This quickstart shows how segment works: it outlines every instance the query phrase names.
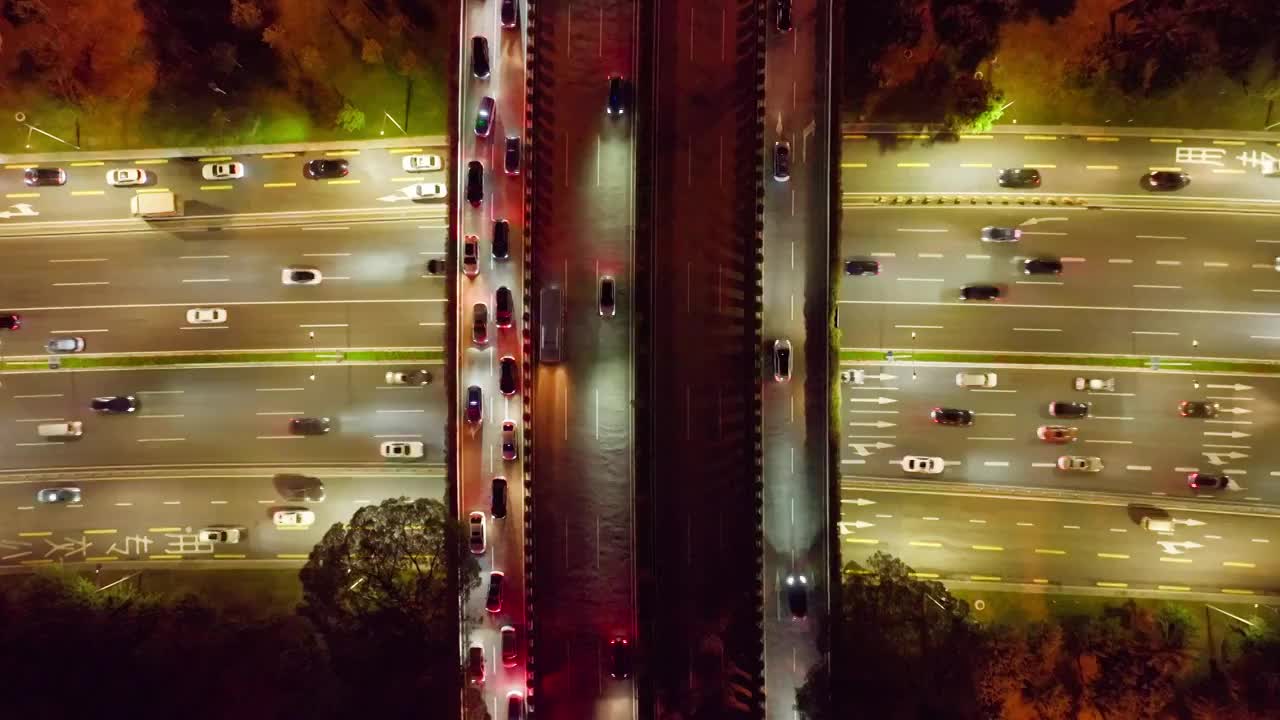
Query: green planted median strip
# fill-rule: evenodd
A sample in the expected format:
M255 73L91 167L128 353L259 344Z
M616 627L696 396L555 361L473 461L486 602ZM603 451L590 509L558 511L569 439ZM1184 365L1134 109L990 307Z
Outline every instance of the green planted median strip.
M1088 368L1121 368L1169 370L1212 373L1271 374L1280 375L1280 363L1243 360L1202 360L1186 358L1099 356L1036 355L951 352L913 352L908 349L894 349L890 351L863 351L841 350L840 362L908 363L913 362L1018 365L1046 365ZM889 361L885 352L892 352L894 357Z
M444 362L444 353L440 350L423 350L419 351L366 351L292 352L190 353L166 355L129 355L94 357L68 355L56 356L62 369L117 368L195 365L213 366L237 364L266 365L270 364L387 362ZM23 361L6 361L3 367L13 370L50 368L47 361Z

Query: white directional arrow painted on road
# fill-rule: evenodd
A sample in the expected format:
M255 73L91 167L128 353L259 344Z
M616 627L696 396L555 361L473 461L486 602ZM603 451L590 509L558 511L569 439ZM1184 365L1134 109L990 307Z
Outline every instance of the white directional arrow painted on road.
M897 426L895 425L897 424L884 421L878 421L874 422L851 422L850 426L885 428Z
M867 398L855 397L850 399L850 402L855 403L874 403L882 405L887 404L894 403L898 400L887 397L883 397Z
M1021 223L1022 226L1035 225L1043 222L1058 221L1068 221L1069 217L1045 217L1043 218L1031 218Z
M858 456L865 457L871 454L874 450L892 448L896 445L882 442L877 442L873 444L869 443L858 444L860 443L849 443ZM872 450L867 449L872 447Z
M1249 458L1249 455L1233 451L1228 453L1202 452L1201 454L1206 456L1211 464L1216 466L1223 465L1228 462L1222 458L1235 459Z
M1251 437L1250 434L1238 431L1225 432L1205 431L1203 434L1207 436L1228 437L1237 439L1242 438Z
M1220 408L1220 411L1223 412L1235 414L1245 414L1250 413L1253 411L1247 408L1237 407L1233 407L1229 408Z
M874 523L871 523L859 520L851 522L847 521L838 521L840 535L850 534L854 531L849 528L858 529L863 529L871 527L874 527Z
M863 498L857 498L852 500L845 499L841 499L841 503L846 504L853 504L859 506L864 506L876 504L876 501Z
M1217 384L1207 384L1206 387L1212 389L1227 389L1239 391L1255 389L1252 386L1245 385L1241 384L1227 385Z
M1171 521L1176 524L1181 524L1185 525L1189 527L1201 526L1205 524L1203 521L1187 518L1189 519L1176 519L1176 518Z
M1163 549L1165 553L1174 555L1183 554L1183 550L1200 548L1204 546L1193 541L1178 542L1170 541L1158 541L1158 543Z
M40 214L33 210L30 204L21 203L10 206L16 209L16 211L6 211L0 212L0 218L7 219L14 217L31 216L36 216Z

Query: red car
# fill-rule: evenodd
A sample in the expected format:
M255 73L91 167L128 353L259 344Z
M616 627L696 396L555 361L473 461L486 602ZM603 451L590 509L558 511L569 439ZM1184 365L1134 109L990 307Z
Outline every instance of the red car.
M22 322L21 316L17 314L6 314L4 315L0 315L0 329L13 330L17 330L21 328Z
M504 286L497 289L495 299L495 319L497 327L503 329L510 328L512 324L513 310L513 303L512 292Z

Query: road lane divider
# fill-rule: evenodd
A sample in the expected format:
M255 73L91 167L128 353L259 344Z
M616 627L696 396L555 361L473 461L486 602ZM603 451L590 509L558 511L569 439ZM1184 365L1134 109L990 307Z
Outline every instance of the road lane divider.
M1280 375L1280 361L1270 360L1177 358L1178 362L1170 362L1158 357L1154 367L1150 356L1128 356L971 352L959 350L922 350L906 348L892 348L874 349L841 349L839 357L842 365L891 365L899 358L909 356L912 364L948 367L991 366L1051 370L1103 369L1187 374L1248 375L1261 376ZM1249 421L1217 421L1228 424L1243 424ZM1116 393L1104 393L1110 397ZM1246 386L1238 389L1252 389Z
M445 361L443 349L421 349L417 350L356 350L205 352L195 352L85 356L66 355L55 356L61 369L134 369L150 367L220 367L315 364L375 364L409 362L439 363ZM4 369L6 373L41 372L58 372L48 366L48 359L31 359L37 356L19 356L5 360Z

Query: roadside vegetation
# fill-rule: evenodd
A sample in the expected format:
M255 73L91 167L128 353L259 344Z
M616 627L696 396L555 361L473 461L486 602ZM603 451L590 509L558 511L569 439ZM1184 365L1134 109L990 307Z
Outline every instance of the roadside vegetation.
M981 612L938 582L918 579L903 562L885 553L876 553L863 564L847 563L833 619L834 667L816 666L797 696L797 709L809 720L873 717L885 720L929 719L1076 720L1126 719L1253 720L1280 717L1280 629L1276 612L1260 607L1249 617L1214 621L1213 633L1207 633L1205 616L1183 603L1090 598L1085 602L1064 601L1052 611L1036 612L1015 596ZM1215 640L1211 648L1201 644L1209 636Z

